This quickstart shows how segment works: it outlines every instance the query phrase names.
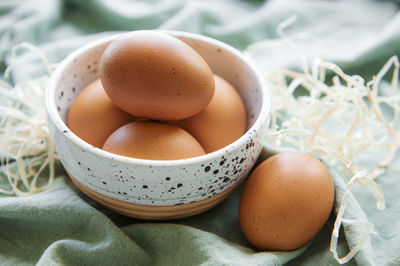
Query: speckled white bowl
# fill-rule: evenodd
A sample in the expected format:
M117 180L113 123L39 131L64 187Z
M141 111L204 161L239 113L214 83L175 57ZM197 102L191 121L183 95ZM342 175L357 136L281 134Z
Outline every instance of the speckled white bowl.
M245 104L248 115L248 131L238 140L222 149L202 156L188 159L163 161L138 159L116 155L97 148L85 142L70 131L66 124L69 108L76 97L88 84L99 77L99 60L106 46L119 35L110 36L91 43L73 52L56 68L49 81L46 93L46 105L50 135L60 160L74 181L83 191L96 200L112 209L129 216L154 219L174 218L188 216L212 207L228 195L249 173L261 150L261 141L264 137L269 119L270 97L260 75L248 60L239 51L224 43L204 36L185 32L167 31L167 33L179 38L196 50L206 61L214 73L226 79L237 89ZM173 210L169 215L161 215L163 208ZM147 214L141 214L134 210L138 208L145 208ZM197 211L187 212L188 206L194 206ZM177 208L182 204L186 208ZM124 210L132 206L133 210Z

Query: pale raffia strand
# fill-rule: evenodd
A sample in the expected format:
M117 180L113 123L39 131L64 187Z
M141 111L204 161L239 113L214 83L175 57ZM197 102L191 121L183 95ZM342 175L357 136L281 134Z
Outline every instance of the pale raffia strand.
M48 78L52 69L45 56L38 48L28 43L22 43L13 49L11 55L15 57L18 50L23 49L27 49L39 55L49 75L20 84L12 86L5 82L0 81L0 157L1 164L0 171L1 178L6 178L9 184L9 189L5 188L0 189L0 194L23 196L30 195L48 189L53 183L55 176L55 162L57 159L48 131L44 99L45 90ZM6 77L16 70L9 66L5 73ZM42 184L38 186L38 180L40 176Z

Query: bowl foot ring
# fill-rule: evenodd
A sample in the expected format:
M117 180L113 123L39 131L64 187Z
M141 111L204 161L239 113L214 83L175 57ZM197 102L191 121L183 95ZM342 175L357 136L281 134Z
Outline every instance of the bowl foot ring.
M95 201L109 209L123 215L134 218L153 220L166 220L183 218L195 215L206 211L214 207L230 195L239 184L240 182L236 184L227 190L208 199L197 202L172 206L158 206L135 204L110 198L99 193L85 186L68 173L73 183L85 194Z

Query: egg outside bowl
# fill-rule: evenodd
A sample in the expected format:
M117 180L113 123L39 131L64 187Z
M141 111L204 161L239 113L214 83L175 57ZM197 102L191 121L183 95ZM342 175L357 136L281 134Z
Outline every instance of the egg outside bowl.
M127 216L146 219L172 219L190 216L210 209L227 197L248 174L262 149L261 141L265 136L269 120L270 104L270 97L262 78L255 68L239 51L224 43L211 38L191 33L172 31L163 31L184 41L200 54L208 64L213 72L230 82L240 94L246 107L248 123L247 132L233 143L219 150L202 156L179 160L148 160L131 158L110 153L86 143L73 133L66 125L69 108L80 92L90 83L99 77L99 66L100 58L106 46L120 34L101 39L80 48L63 60L52 74L46 92L46 108L48 116L49 133L59 158L74 183L86 194L99 203L117 212Z

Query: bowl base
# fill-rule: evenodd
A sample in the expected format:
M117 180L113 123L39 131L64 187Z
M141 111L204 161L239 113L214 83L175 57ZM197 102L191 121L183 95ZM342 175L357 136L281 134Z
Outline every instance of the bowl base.
M232 187L225 191L208 199L193 203L171 206L157 206L136 204L113 199L96 192L80 183L80 182L68 173L73 183L84 193L95 201L113 211L128 217L151 220L166 220L183 218L195 215L206 211L215 206L230 195L238 185L240 181Z

